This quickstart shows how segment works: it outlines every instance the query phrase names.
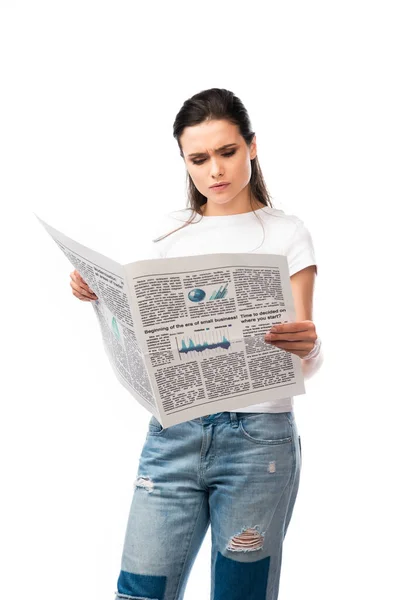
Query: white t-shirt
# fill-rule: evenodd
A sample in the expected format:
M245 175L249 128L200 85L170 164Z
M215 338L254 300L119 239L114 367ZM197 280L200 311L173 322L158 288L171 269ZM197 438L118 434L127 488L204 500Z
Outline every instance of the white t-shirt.
M153 240L151 258L166 258L215 253L264 253L287 255L290 276L307 266L315 265L317 270L315 255L311 235L301 219L293 215L287 215L281 210L264 206L256 211L257 218L252 211L240 214L219 216L208 216L196 215L191 224L159 241L157 239L181 226L188 220L192 213L190 208L174 211L162 216L157 228L156 236ZM241 408L232 408L231 412L284 412L293 410L293 397L287 397L277 400L270 400Z

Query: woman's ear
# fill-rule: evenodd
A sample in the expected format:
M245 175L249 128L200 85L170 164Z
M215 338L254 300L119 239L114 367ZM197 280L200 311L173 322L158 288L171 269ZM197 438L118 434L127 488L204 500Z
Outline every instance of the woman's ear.
M255 158L257 154L257 147L256 134L255 136L254 134L253 139L250 145L250 158L251 160Z

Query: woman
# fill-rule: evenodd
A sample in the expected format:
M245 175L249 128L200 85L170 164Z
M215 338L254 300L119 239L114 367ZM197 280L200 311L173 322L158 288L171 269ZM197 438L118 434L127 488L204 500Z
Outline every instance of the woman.
M301 464L300 440L293 411L293 399L289 397L193 419L164 429L155 417L151 418L137 473L115 598L171 600L182 600L191 568L210 523L212 536L211 579L211 598L217 600L276 600L278 596L283 541L290 521L298 489ZM175 120L174 132L188 175L189 208L166 215L163 228L172 230L154 240L154 256L167 257L219 252L255 252L287 255L296 314L296 322L277 325L263 341L258 356L268 350L267 344L302 358L303 372L308 378L319 369L323 358L312 317L312 304L316 266L311 236L300 219L273 208L258 163L256 141L247 112L240 100L229 90L215 88L196 94L184 103ZM73 294L85 302L96 298L76 271L71 274ZM255 246L262 224L262 242Z

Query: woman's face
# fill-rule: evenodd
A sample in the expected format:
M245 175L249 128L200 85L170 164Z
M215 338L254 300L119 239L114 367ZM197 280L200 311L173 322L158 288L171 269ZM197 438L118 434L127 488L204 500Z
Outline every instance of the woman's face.
M224 205L229 211L236 212L244 211L249 209L249 191L248 187L251 174L251 161L257 154L255 135L249 149L237 126L225 120L211 120L194 126L186 127L181 136L180 141L186 166L190 176L195 186L207 199L207 212L218 212L218 207ZM227 187L219 191L211 185L222 181L230 183ZM230 147L220 148L227 145Z

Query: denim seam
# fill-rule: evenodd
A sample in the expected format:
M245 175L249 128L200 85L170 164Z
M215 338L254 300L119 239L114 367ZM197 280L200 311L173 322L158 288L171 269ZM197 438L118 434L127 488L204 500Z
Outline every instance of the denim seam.
M199 485L202 486L203 491L206 491L208 487L204 478L203 475L206 469L206 466L202 467L202 463L205 458L205 454L203 454L204 434L204 429L202 429L202 439L200 451L199 456L198 466L197 473Z
M292 446L292 453L294 456L293 466L290 478L288 482L284 488L276 504L272 515L267 527L265 528L267 533L271 522L272 522L276 512L288 487L291 489L289 497L287 504L287 509L289 504L291 496L294 481L294 477L296 468L296 463L295 456L293 450L293 443ZM266 593L268 594L268 585L271 583L268 580ZM285 523L286 525L287 512L286 508L285 515ZM284 540L283 538L281 541L281 547L282 547Z
M296 468L296 460L295 443L296 443L294 434L293 436L292 434L293 441L291 445L292 446L293 466L291 475L290 482L289 481L291 488L293 485L295 476ZM286 525L287 512L289 504L288 502L287 508L285 514L285 523ZM299 466L300 468L300 463Z
M292 439L291 450L293 458L293 464L291 476L290 480L290 484L292 487L294 480L296 468L296 458L295 445L296 443L295 436L293 433L293 426L291 423L292 433ZM285 517L285 521L286 519L287 511L286 510Z
M179 576L175 594L173 599L171 600L176 600L180 591L180 587L183 573L184 573L184 568L187 562L189 551L193 537L196 526L200 516L203 505L206 500L206 496L204 495L200 506L198 512L193 528L189 543L186 552L186 556L181 568L181 571Z
M268 530L269 526L273 519L283 496L285 493L288 487L292 487L293 486L295 470L296 468L296 463L295 454L293 451L293 444L292 444L293 466L291 472L291 474L289 480L282 491L276 504L270 520L267 527L266 526L266 531ZM285 513L285 520L286 518L287 510Z
M291 418L290 416L289 418L288 411L284 413L286 418L291 426L292 426L293 422L293 413L289 413L291 414Z
M212 437L210 447L214 444L215 449L213 454L209 454L207 458L207 464L204 465L203 474L209 469L214 462L217 457L217 452L218 448L216 440L216 432L214 424L212 426ZM207 485L203 477L202 479L203 481L205 485ZM223 422L219 424L224 424Z

